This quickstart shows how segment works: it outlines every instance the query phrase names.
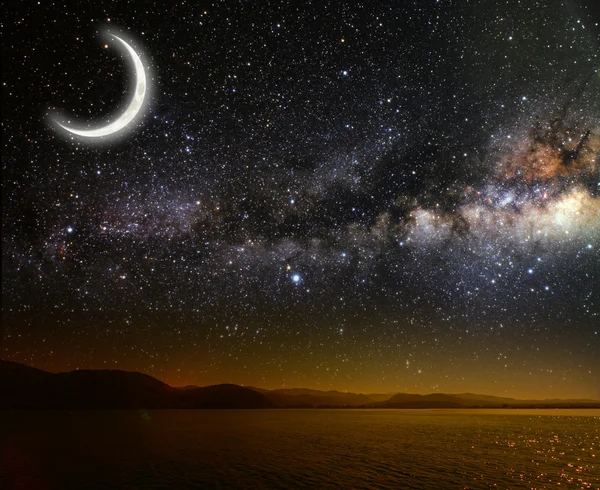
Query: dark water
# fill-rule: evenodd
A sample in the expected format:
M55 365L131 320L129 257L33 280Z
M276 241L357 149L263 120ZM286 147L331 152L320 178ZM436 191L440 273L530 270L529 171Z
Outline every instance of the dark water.
M430 489L476 488L600 488L600 410L283 410L235 411L160 410L156 411L0 411L0 489L88 489L121 488L131 489L244 488L421 488Z

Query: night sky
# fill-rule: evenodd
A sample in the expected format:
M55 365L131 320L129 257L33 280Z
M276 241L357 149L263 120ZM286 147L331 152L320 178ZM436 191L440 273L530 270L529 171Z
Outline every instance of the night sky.
M97 2L69 4L41 0L5 4L2 25L2 305L2 358L53 371L106 367L145 372L175 386L229 382L267 388L300 387L368 392L472 392L528 398L600 398L600 13L595 1L349 1ZM61 131L53 118L62 113L81 128L103 125L126 109L135 83L131 60L107 33L119 34L143 59L149 88L141 114L120 137L96 142Z

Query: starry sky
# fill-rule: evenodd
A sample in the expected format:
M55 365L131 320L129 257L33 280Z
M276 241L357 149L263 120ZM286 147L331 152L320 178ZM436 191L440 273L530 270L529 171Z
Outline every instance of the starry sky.
M301 387L369 392L472 392L528 398L600 398L600 11L594 1L364 1L80 2L76 4L41 0L7 4L2 23L2 358L54 371L88 368L138 369L175 386L229 382L268 388ZM150 87L143 113L120 138L94 142L60 132L52 118L61 111L83 127L103 124L125 109L135 80L128 60L106 33L121 35L142 57Z

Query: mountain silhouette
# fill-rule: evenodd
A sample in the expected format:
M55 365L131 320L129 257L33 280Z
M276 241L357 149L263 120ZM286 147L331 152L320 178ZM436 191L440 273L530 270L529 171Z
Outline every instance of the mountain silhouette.
M220 385L182 390L172 387L150 376L141 373L116 370L81 370L54 374L10 361L0 361L0 408L115 408L122 409L145 408L272 408L277 407L274 403L256 391L236 385Z
M552 408L600 408L600 400L576 399L562 400L558 399L540 400L523 400L485 395L479 395L467 393L463 394L447 394L439 393L424 395L399 393L385 401L373 404L372 408L537 408L547 407Z
M212 409L229 408L233 409L252 408L276 408L277 405L260 393L254 390L233 384L221 384L216 385L181 391L177 399L178 403L177 408L208 408Z
M284 408L313 408L323 406L360 406L374 404L377 400L377 395L373 396L346 392L333 391L326 391L298 388L268 390L252 387L252 389L260 392L272 401L278 406ZM383 397L386 399L392 395L388 395Z
M174 388L146 374L119 370L80 370L55 374L14 362L0 360L0 408L137 409L168 409L172 408L201 409L320 408L356 407L363 408L522 408L534 407L569 408L600 408L600 400L525 400L467 393L459 394L449 394L437 393L425 395L400 393L394 395L376 394L369 395L336 391L324 391L298 388L270 390L240 386L233 384L222 384L204 387L190 385L180 388Z

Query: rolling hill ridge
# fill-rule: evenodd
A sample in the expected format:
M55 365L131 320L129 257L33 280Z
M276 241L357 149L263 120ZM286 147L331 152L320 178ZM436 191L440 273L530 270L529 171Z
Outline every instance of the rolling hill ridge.
M326 391L298 388L269 390L232 384L223 384L203 387L187 386L180 388L172 387L146 374L116 370L80 370L62 373L52 373L18 363L0 360L0 408L95 409L194 409L330 408L540 408L600 408L600 400L523 400L467 393L459 394L436 393L425 395L400 393L396 394L362 394L334 391Z

